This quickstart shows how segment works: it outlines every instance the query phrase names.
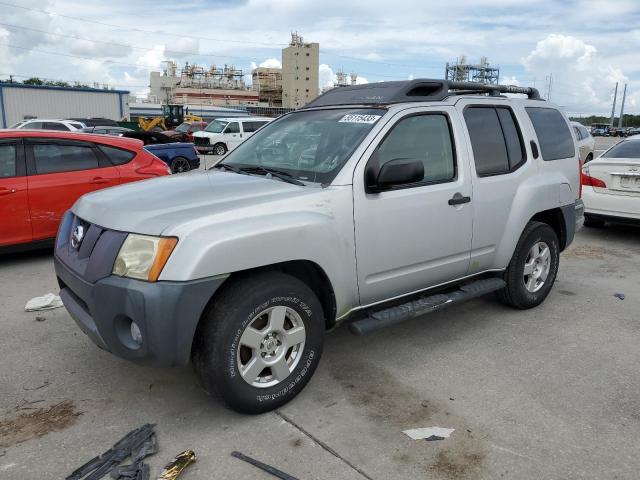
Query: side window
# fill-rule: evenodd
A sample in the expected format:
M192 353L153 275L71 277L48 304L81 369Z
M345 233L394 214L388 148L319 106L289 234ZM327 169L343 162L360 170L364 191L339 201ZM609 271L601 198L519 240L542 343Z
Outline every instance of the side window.
M44 129L43 122L29 122L24 125L23 128L28 129Z
M442 114L426 114L408 117L399 121L378 147L377 158L380 167L391 160L401 158L422 160L424 167L424 175L423 182L432 183L449 181L454 179L456 173L454 152L449 124L446 116Z
M0 179L4 178L13 177L17 176L16 153L16 149L15 145L7 144L0 144Z
M464 116L471 142L476 170L479 177L510 173L526 162L526 156L522 138L513 113L509 108L486 106L479 107L471 106L464 110Z
M70 130L68 127L61 123L53 122L44 122L44 129L49 130L65 131L69 131Z
M580 127L575 126L573 127L577 140L582 140L583 138L582 133L579 128Z
M103 145L99 145L98 147L109 159L114 165L122 165L127 163L133 159L136 154L131 151L109 146Z
M33 144L32 149L36 172L38 174L42 174L81 170L92 169L98 168L98 160L91 146L77 145L51 144Z
M585 127L581 126L579 127L578 127L582 134L582 139L585 139L590 137L590 133L589 132Z
M229 134L241 133L240 132L240 130L238 122L233 122L228 124L224 132L224 133Z
M542 156L545 161L555 160L574 157L575 153L574 142L567 123L561 113L557 110L552 108L534 107L526 107L525 109L532 123L538 139Z

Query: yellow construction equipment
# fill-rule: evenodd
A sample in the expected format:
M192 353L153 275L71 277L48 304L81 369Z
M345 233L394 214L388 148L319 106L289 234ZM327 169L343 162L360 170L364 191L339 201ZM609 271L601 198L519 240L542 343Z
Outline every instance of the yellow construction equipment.
M145 131L162 131L174 128L186 121L189 122L202 122L204 118L184 112L184 106L172 104L173 105L163 105L162 108L163 115L155 117L138 117L138 125L140 130Z

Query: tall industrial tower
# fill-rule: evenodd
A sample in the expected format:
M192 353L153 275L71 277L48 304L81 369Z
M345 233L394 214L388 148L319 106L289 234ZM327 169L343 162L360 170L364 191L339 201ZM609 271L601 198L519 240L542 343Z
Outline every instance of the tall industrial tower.
M489 65L487 57L481 57L479 64L467 64L465 55L462 55L454 62L446 64L445 79L455 81L465 81L478 82L488 84L499 84L499 68L493 67Z
M300 108L318 96L319 92L319 43L304 43L302 36L295 32L291 36L290 45L282 50L282 106L286 108Z

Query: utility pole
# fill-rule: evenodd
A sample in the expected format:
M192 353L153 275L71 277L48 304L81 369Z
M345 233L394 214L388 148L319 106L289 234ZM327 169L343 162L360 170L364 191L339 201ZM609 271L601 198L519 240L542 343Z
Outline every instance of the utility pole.
M611 116L610 121L610 127L613 128L614 122L615 110L617 98L618 82L616 82L616 86L615 87L613 103Z
M626 96L627 84L625 83L624 87L622 100L620 114L618 125L618 129L623 127L623 119L625 100Z

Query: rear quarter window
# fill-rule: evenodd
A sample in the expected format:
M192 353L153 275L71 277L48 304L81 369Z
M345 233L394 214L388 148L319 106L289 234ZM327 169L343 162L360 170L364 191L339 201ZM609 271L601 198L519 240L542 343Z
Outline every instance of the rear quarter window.
M552 108L536 107L524 107L533 125L540 147L542 157L545 161L549 161L574 157L575 153L574 141L567 123L561 113L557 110Z
M98 147L102 153L106 155L111 162L115 165L123 165L127 163L133 159L136 155L134 152L120 148L103 145L99 145Z

